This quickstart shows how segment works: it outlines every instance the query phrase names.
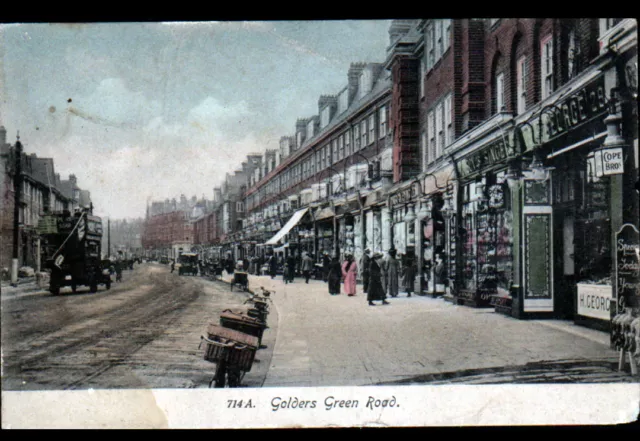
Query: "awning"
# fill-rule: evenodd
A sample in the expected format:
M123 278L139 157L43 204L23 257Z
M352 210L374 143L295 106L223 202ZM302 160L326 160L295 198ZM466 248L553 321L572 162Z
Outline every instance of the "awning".
M269 240L264 244L269 245L273 245L278 243L295 225L299 223L299 222L309 209L305 208L295 212L289 220L281 230L277 233Z
M330 207L324 207L326 208L318 209L315 215L315 221L320 220L328 218L333 217L335 214L332 208Z

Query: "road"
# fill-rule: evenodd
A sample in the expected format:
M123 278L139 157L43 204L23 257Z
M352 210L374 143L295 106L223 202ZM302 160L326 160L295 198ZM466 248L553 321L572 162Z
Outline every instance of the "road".
M199 350L200 336L204 334L208 323L216 322L223 309L241 307L246 297L245 293L230 292L229 286L221 282L212 282L200 277L180 276L170 273L168 265L144 264L124 273L124 281L113 285L108 292L102 285L96 294L89 293L88 288L79 287L75 295L66 287L60 296L52 296L44 291L20 295L2 300L2 349L3 361L2 390L47 390L101 388L206 388L216 365L203 360L203 350ZM244 385L256 387L263 383L269 365L273 344L273 334L267 328L262 342L267 348L259 350L253 369L245 376Z
M268 328L252 369L244 378L243 386L250 387L396 385L414 384L581 383L637 382L638 378L616 370L616 353L609 348L607 334L558 320L517 320L497 314L489 309L476 309L450 304L441 299L415 296L390 299L390 305L368 306L360 285L357 297L329 296L325 282L312 280L308 285L300 279L286 286L279 278L250 276L250 287L264 286L276 291ZM198 345L208 323L216 322L224 309L241 307L247 294L230 291L227 283L171 273L167 265L145 264L124 273L124 280L107 291L102 286L96 295L81 287L75 295L68 288L58 297L44 292L2 294L2 390L48 390L102 388L207 388L216 365L205 361Z

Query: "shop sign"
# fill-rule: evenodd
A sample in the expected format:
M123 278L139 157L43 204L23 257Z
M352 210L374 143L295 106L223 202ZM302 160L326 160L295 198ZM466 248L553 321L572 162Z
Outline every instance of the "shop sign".
M617 305L618 313L624 312L627 307L638 308L640 299L640 251L639 230L632 224L625 224L616 234L616 255L615 268L616 272L615 287L615 294L617 301Z
M479 150L462 159L458 165L460 175L465 176L469 175L505 161L509 158L514 157L516 154L513 132L512 131L483 147Z
M623 154L622 147L618 147L614 148L608 148L596 150L594 154L595 172L597 177L600 177L609 175L622 174L624 171Z
M535 129L535 134L529 129L522 132L527 151L534 147L534 139L539 137L538 130L541 117L543 130L542 137L542 143L547 143L561 136L570 130L599 116L607 111L607 99L605 91L604 75L600 74L597 78L545 110L543 114L530 123Z
M48 216L46 215L41 217L38 221L37 230L39 234L58 234L57 223L57 219L53 216Z
M404 189L390 196L390 203L392 207L398 205L407 203L413 200L419 196L416 189L417 186L412 184L411 186Z
M612 295L612 287L609 285L598 285L578 284L577 315L604 320L610 320L610 306Z
M504 190L503 185L496 184L489 187L489 208L499 209L504 207L505 200L504 195Z

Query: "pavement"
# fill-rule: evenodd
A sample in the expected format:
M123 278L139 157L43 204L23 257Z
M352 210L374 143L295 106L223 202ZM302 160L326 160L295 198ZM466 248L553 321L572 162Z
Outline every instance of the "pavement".
M0 284L0 298L3 302L8 299L43 294L48 294L48 290L42 289L37 285L35 277L24 277L18 279L18 283L15 287L11 285L9 281L2 281Z
M389 298L390 305L369 306L360 284L356 297L344 295L330 296L325 282L312 280L307 284L299 277L291 284L284 284L281 275L272 280L269 276L249 276L249 289L263 287L276 292L272 296L278 315L275 349L263 387L298 386L330 386L472 382L478 384L525 382L638 382L626 372L617 372L617 354L609 346L609 334L580 326L565 320L519 320L496 313L491 309L477 309L449 303L441 299L414 295L409 298L403 292L396 298ZM223 280L229 282L233 276L224 274Z

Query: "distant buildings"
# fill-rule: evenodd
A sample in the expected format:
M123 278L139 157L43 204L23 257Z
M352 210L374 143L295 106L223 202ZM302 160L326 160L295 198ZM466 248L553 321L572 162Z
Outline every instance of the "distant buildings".
M158 257L164 256L174 258L183 252L190 252L194 244L194 221L212 210L213 202L204 198L199 200L194 196L188 200L183 193L179 201L175 199L160 201L153 201L147 208L147 214L141 228L140 246L145 250L147 255Z
M90 193L78 187L75 175L70 175L69 180L63 181L55 171L53 158L39 158L34 154L21 154L22 186L19 225L20 232L19 245L19 266L37 267L38 253L37 243L39 238L37 228L40 217L45 213L66 210L72 211L82 207L88 208L91 204ZM13 252L14 218L15 196L14 179L16 167L16 146L7 142L7 133L5 127L0 127L0 232L0 269L10 269Z

